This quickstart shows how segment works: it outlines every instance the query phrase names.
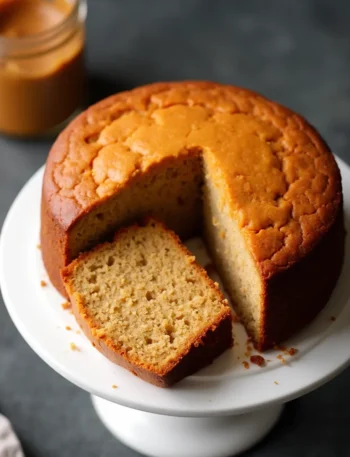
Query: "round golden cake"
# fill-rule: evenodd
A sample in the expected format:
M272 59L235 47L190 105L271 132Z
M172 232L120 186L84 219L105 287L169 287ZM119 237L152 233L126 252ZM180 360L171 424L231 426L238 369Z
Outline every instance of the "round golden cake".
M66 295L59 271L83 251L110 237L117 229L146 215L151 215L161 220L184 239L203 234L235 308L257 348L263 350L286 339L312 320L327 302L340 273L344 249L344 237L341 178L335 159L317 132L299 115L250 91L230 86L206 82L178 82L153 84L112 96L91 107L75 119L60 135L52 148L47 161L43 183L41 218L41 241L43 260L52 283L62 294Z

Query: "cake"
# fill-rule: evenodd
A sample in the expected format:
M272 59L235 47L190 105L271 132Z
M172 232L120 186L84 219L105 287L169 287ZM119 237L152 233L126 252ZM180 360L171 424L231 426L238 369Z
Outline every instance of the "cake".
M84 332L97 348L112 361L121 365L147 381L163 387L168 386L212 362L215 358L232 345L232 319L230 307L218 287L208 276L203 268L196 264L195 259L180 242L177 236L156 220L149 220L142 226L135 224L119 231L112 242L106 242L81 255L62 271L62 278L73 307L73 311Z
M162 221L183 239L199 234L203 235L238 314L258 349L265 350L288 338L312 320L328 301L341 270L344 248L342 193L340 173L333 155L316 130L297 114L248 90L207 82L178 82L153 84L114 95L96 104L80 115L59 135L48 156L43 183L41 214L41 240L43 260L52 283L62 294L66 294L59 272L82 252L107 239L119 228L150 214Z

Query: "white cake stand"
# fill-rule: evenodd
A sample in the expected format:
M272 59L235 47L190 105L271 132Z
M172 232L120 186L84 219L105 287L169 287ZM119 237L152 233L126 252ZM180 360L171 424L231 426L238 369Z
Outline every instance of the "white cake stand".
M350 281L350 247L347 239L345 263L341 277L329 303L312 324L285 345L289 348L294 346L299 352L293 357L283 355L287 363L283 365L277 357L280 352L271 351L263 355L269 361L264 369L254 365L247 369L241 364L246 358L246 335L241 324L235 324L234 330L236 342L234 349L226 352L209 367L168 389L157 388L137 378L122 368L113 364L96 351L80 331L72 315L60 306L64 300L50 284L42 264L40 250L37 246L39 237L39 210L43 170L41 168L21 191L9 212L3 228L0 250L0 281L5 302L11 317L21 334L34 351L55 370L70 381L92 394L93 405L106 427L124 443L144 454L157 457L221 457L234 455L250 447L263 437L277 421L284 403L313 390L331 379L343 370L350 362ZM339 159L343 179L347 227L350 211L350 169ZM196 239L189 244L200 262L206 263L206 254L200 240ZM48 282L45 288L40 285L41 280Z

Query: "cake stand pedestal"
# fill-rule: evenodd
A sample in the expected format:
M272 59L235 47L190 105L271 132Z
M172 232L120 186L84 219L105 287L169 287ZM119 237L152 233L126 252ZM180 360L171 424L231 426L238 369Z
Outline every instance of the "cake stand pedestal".
M99 418L113 435L126 445L141 453L153 457L228 457L236 455L251 447L263 438L277 422L282 410L282 405L271 406L254 412L238 415L199 418L167 416L154 414L135 410L118 405L96 396L92 396L92 401Z
M38 248L40 223L40 200L43 168L26 184L11 207L4 224L0 241L0 283L4 300L11 318L26 341L41 358L62 376L92 394L93 404L103 423L121 441L140 452L153 457L221 457L234 455L250 447L266 435L278 419L284 403L313 390L330 380L350 364L350 244L350 236L347 237L344 266L341 276L329 302L312 324L286 343L287 347L298 348L297 356L293 357L279 351L270 351L264 354L267 365L263 368L252 365L247 370L241 362L247 362L247 336L241 324L234 324L235 347L228 350L211 365L168 389L162 389L146 383L122 368L112 363L95 350L79 329L72 315L61 306L64 300L49 283ZM346 229L349 234L350 196L350 170L342 161L338 160L342 175ZM202 242L198 239L192 241L189 247L204 266L209 260ZM46 287L39 286L42 280L48 283Z

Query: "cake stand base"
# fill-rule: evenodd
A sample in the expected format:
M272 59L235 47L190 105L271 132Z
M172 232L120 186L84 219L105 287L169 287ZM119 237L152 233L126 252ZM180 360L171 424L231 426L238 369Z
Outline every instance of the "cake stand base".
M199 418L164 416L131 409L116 404L92 395L92 402L99 417L112 434L129 447L145 455L153 457L228 457L236 455L251 447L264 437L276 423L284 406L280 405L271 406L258 411L241 415L231 416Z

